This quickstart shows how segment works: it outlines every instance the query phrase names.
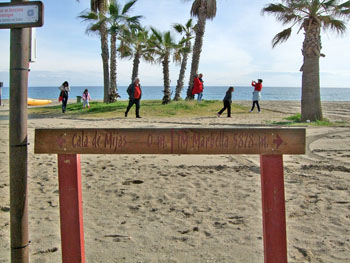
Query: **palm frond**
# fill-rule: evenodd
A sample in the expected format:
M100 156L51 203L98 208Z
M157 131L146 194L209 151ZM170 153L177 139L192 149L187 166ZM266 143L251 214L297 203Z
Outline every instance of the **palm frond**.
M157 38L155 39L159 42L162 42L162 36L161 32L156 29L152 27L151 26L151 30L153 34L154 38Z
M121 8L118 2L117 1L115 2L110 4L108 8L109 14L112 16L119 16L120 14L120 8Z
M185 25L186 29L187 27L188 29L193 27L193 20L190 18Z
M173 27L177 32L181 34L184 30L184 29L183 25L182 25L178 23L176 24L174 24Z
M273 48L278 44L282 43L288 40L291 34L292 30L291 26L290 28L288 28L275 35L272 41L272 46Z
M127 2L124 6L122 12L122 14L125 14L129 12L132 7L137 1L138 0L134 0Z
M287 9L287 7L282 4L270 4L268 5L262 9L262 13L271 13L275 14L282 13L286 13Z
M213 20L215 18L217 11L217 9L216 0L206 0L207 4L206 9L206 15L208 19Z
M190 14L195 17L199 15L199 10L201 6L202 2L202 0L194 0L194 1L191 8Z
M84 11L80 13L82 14L77 17L83 19L84 23L86 21L97 20L99 19L98 14L94 12L90 12L87 10Z
M346 31L346 26L344 22L340 20L334 18L330 16L320 16L319 18L322 23L323 29L325 30L329 29L333 31L335 31L339 34L344 34Z

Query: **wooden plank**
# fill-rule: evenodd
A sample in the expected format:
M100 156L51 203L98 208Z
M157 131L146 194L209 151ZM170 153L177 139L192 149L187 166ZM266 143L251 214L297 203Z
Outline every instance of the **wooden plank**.
M287 263L287 246L286 229L285 206L284 181L283 164L283 155L260 155L261 186L262 204L263 228L264 256L264 263Z
M230 129L198 128L159 129L138 128L136 129L35 129L35 153L48 154L52 153L63 154L274 154L305 154L305 128L282 128L278 129L262 128L252 128L248 129L244 128Z
M60 212L61 235L62 257L62 263L85 263L84 233L83 224L82 190L81 179L81 168L80 155L72 155L58 154L58 168L59 190Z

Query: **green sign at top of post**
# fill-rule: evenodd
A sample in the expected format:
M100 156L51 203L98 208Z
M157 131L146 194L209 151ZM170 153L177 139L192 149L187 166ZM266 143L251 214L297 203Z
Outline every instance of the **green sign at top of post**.
M43 3L39 1L34 1L30 2L8 3L0 3L0 29L18 28L37 27L41 27L43 24Z

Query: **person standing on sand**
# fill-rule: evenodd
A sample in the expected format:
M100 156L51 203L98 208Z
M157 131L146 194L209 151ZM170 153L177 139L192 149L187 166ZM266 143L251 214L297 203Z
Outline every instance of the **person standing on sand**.
M140 102L142 94L142 92L139 78L137 77L136 77L133 83L130 84L127 90L127 92L129 96L129 103L126 110L125 115L126 118L131 107L135 104L136 106L136 118L141 118L140 113L139 115L140 106Z
M200 102L202 101L204 86L203 82L204 84L204 82L202 78L203 78L203 74L201 72L198 77L199 81L200 81L199 90L197 101Z
M259 101L261 98L262 83L263 81L262 79L258 79L258 82L252 81L252 84L251 84L254 88L252 100L253 102L252 107L250 111L250 112L254 112L253 111L256 104L258 109L259 114L261 112L260 108Z
M85 108L87 106L89 109L90 107L89 102L91 99L91 97L88 91L88 89L85 89L82 95L83 104L83 108Z
M231 117L231 112L232 96L233 90L234 92L234 88L232 85L227 91L225 96L223 100L224 107L217 113L218 118L227 108L227 117Z
M66 80L59 88L60 92L61 90L60 97L62 97L62 113L65 113L68 100L68 94L70 91L69 83Z

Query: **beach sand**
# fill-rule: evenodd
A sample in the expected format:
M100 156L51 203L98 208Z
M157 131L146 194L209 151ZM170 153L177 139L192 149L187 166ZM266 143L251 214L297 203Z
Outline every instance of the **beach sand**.
M247 263L263 262L262 218L261 203L260 167L258 155L81 155L83 204L86 262L129 262L200 263L204 262ZM337 127L307 127L307 151L305 155L284 155L288 262L343 263L350 261L350 127L345 125ZM70 118L65 115L58 118L28 118L29 147L28 166L28 184L30 248L30 261L34 263L52 263L61 262L57 165L57 155L34 154L34 128L76 127L101 128L212 127L266 127L273 121L279 121L300 111L300 103L288 101L262 101L262 114L252 113L234 114L232 118L218 118L214 116L187 118L136 119L132 117L103 120ZM10 262L9 213L9 174L8 169L9 155L9 109L6 105L0 108L0 263ZM350 122L350 102L323 102L324 116L332 121ZM242 105L250 106L250 101L241 101Z

